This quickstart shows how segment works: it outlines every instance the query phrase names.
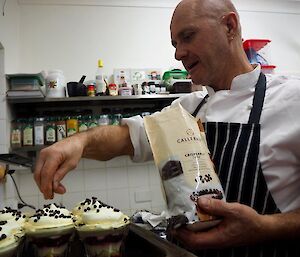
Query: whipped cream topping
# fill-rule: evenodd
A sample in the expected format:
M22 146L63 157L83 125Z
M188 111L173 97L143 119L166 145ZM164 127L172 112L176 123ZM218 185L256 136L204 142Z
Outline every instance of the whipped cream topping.
M75 225L79 228L83 226L93 228L105 229L118 228L123 226L129 223L129 217L124 214L119 210L102 202L95 197L91 199L87 199L83 201L76 205L72 212L74 215Z
M17 222L13 219L8 219L10 220L4 221L5 220L0 221L0 249L17 242L24 234L21 224Z
M13 209L9 207L4 207L0 212L0 221L14 220L15 221L21 225L23 225L26 220L26 215L24 214L20 211Z
M30 216L26 224L25 225L25 229L32 229L36 230L61 227L73 225L72 215L65 207L61 207L55 204L50 204L48 205L44 205L44 209L38 209L34 215Z

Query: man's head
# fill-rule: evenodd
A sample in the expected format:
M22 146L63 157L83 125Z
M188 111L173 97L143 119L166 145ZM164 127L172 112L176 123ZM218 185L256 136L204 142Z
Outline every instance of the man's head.
M227 76L230 74L232 80L232 76L237 75L232 73L239 73L238 66L249 65L245 59L245 55L242 46L241 31L238 14L230 0L184 0L179 3L174 12L171 23L171 33L172 45L176 48L175 57L177 60L181 60L184 66L190 74L193 80L196 84L200 84L213 86L217 90L226 88L229 85L222 85L225 75ZM229 79L225 79L224 83L228 83Z

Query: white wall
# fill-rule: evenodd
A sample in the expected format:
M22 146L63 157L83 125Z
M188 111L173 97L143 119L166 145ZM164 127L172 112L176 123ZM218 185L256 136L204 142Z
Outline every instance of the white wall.
M20 6L16 0L8 0L6 6L6 13L4 17L0 15L0 40L5 48L5 73L22 72L37 72L54 68L59 68L63 70L67 80L78 80L82 74L86 74L89 80L93 78L98 57L103 59L106 73L111 74L114 68L127 67L135 68L156 67L167 69L171 66L180 65L173 59L174 51L170 43L169 24L173 9L178 1L174 0L163 1L133 0L84 0L19 0ZM126 157L120 157L107 162L101 162L82 160L76 170L70 173L65 179L68 191L64 196L56 196L54 201L64 203L69 209L76 202L90 196L95 195L128 213L144 208L159 211L165 207L160 188L157 170L152 162L144 164L134 164ZM284 1L264 1L234 0L240 12L244 38L267 38L272 40L270 47L273 63L278 66L277 72L288 72L299 73L300 63L300 35L296 30L300 23L300 2ZM24 200L40 207L45 203L34 182L30 171L24 170L18 172L16 176ZM150 201L137 202L135 195L142 191L150 194ZM11 186L6 189L8 204L16 197ZM3 92L2 83L0 88Z
M0 0L1 11L0 16L0 41L3 46L5 50L5 73L9 73L20 69L19 64L20 57L19 53L20 33L19 26L20 28L20 22L19 18L20 16L19 9L20 11L19 5L17 0L7 0L5 6L4 11L4 17L2 13L2 7L5 0Z
M142 6L152 1L136 1L132 0L122 1L87 0L85 5L80 1L63 1L66 5L46 4L60 1L43 1L44 5L29 4L42 1L22 0L21 11L21 22L22 26L20 38L21 45L20 66L23 71L32 71L36 72L42 69L61 68L68 80L78 80L82 74L86 74L92 80L98 58L104 58L105 72L111 75L113 68L128 67L136 68L153 67L159 67L166 69L179 63L174 60L174 50L170 43L169 23L174 7L178 1L169 1L164 6L156 1L152 2L153 8ZM272 61L278 66L277 71L282 72L293 72L299 70L300 64L299 52L300 44L300 34L296 33L296 24L300 24L300 2L282 1L250 1L236 0L235 2L240 12L244 38L267 38L273 40L270 46ZM124 2L137 7L111 6Z

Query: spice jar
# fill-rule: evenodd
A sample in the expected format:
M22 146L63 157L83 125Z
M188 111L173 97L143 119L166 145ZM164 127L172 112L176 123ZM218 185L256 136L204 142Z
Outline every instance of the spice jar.
M95 96L95 85L91 84L89 86L88 84L87 91L87 95L93 97Z
M90 116L88 126L89 129L95 127L99 126L98 125L98 122L96 116Z
M11 124L11 147L13 148L17 147L21 147L22 145L22 124L20 119L16 119L18 120L13 120Z
M24 120L23 127L22 135L23 139L23 146L33 146L33 118L31 118L27 120Z
M55 118L53 117L48 117L46 122L45 129L45 143L46 145L50 145L56 142L56 125Z
M86 131L88 128L88 121L86 116L79 116L78 121L78 126L79 130L78 128L79 132L81 132Z
M105 114L101 114L103 115L100 115L98 121L98 125L108 125L110 124L110 120L109 115Z
M65 118L63 117L58 117L56 121L56 135L57 141L61 141L62 139L66 138L66 125Z
M44 145L44 138L45 122L45 118L43 117L36 117L34 121L34 144L37 145Z
M112 114L112 118L111 121L112 119L111 124L114 125L120 125L122 117L122 115L118 113L113 115Z
M67 122L67 135L68 137L78 132L78 120L76 116L72 116L68 117L66 124Z

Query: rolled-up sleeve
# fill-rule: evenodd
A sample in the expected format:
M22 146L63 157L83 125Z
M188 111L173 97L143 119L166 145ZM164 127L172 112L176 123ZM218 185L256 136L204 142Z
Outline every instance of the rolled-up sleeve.
M150 145L147 138L146 132L145 132L143 119L141 116L137 115L130 118L126 118L122 119L122 125L126 124L129 128L130 137L134 148L134 155L131 159L135 162L142 162L146 161L153 160L153 157Z

